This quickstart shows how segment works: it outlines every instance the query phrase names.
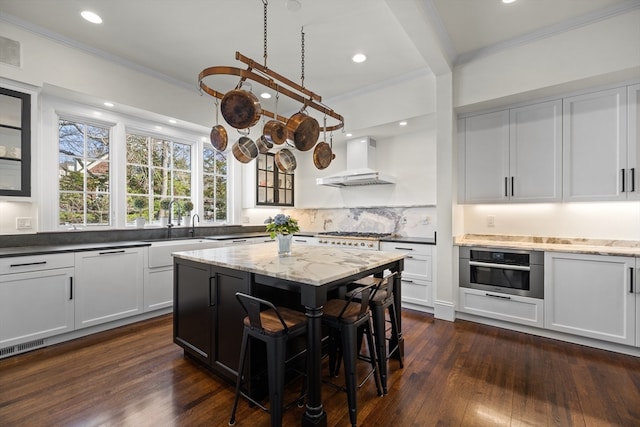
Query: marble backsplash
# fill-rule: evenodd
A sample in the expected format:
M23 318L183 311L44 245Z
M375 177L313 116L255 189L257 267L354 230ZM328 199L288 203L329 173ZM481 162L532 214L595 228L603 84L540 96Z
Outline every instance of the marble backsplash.
M436 229L436 206L419 206L415 207L393 207L305 209L284 209L278 210L248 209L243 213L252 225L262 223L266 217L279 213L285 213L297 219L302 231L309 232L338 231L388 233L401 236L420 237L433 237Z

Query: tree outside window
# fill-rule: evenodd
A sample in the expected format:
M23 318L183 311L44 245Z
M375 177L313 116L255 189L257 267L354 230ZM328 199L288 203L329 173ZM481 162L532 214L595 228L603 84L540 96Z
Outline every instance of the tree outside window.
M59 195L59 225L71 224L84 225L103 225L107 226L111 224L110 163L110 133L108 128L70 120L59 119L59 168L58 173Z
M204 222L227 221L227 162L225 154L216 151L205 147L203 151L203 186Z

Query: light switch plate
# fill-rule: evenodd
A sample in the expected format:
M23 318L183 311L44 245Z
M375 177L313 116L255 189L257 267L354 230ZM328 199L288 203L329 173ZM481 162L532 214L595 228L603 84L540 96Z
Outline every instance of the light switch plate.
M17 217L16 220L16 229L21 230L27 229L31 229L32 227L32 218L30 217Z

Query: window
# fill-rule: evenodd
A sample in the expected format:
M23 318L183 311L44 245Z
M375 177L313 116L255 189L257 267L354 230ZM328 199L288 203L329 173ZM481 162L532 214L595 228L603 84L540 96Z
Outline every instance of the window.
M172 207L174 217L178 218L181 204L191 199L191 145L136 134L127 134L127 188L126 192L127 200L127 222L131 222L140 215L150 222L159 220L160 212L160 200L165 199L170 199L176 202ZM134 206L134 199L146 200L145 207L138 211Z
M227 162L225 154L216 151L205 147L203 151L203 199L204 213L203 222L227 221Z
M294 206L293 193L294 195L294 175L291 173L286 173L279 170L275 161L275 155L270 153L259 154L257 160L257 200L255 204L265 206Z
M58 181L59 187L58 203L59 211L58 224L101 225L111 225L110 162L110 135L109 128L70 120L60 119L58 123L59 149Z

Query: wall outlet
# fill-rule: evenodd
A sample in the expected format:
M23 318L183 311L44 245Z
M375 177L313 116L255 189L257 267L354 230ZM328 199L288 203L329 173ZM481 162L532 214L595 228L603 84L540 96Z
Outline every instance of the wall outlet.
M407 219L406 217L402 217L401 222L403 224L407 224Z
M487 218L487 227L495 227L495 215L488 215Z
M16 229L21 230L28 229L32 229L32 218L30 217L17 217L16 220Z

